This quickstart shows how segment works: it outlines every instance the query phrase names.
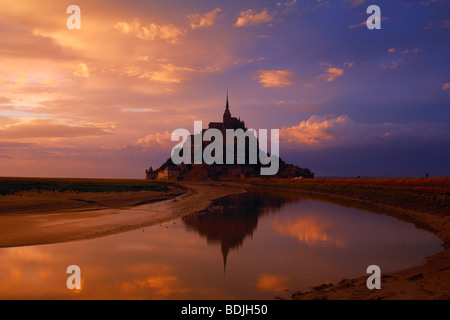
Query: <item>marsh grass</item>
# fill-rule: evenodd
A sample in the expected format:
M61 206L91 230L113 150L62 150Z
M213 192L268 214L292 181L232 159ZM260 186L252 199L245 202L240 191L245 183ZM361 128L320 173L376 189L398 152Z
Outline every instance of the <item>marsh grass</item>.
M151 191L164 192L174 188L184 189L185 187L173 182L159 181L134 180L114 179L82 179L60 178L0 178L0 196L30 191L43 192L43 191L60 192L122 192Z
M381 204L397 206L417 211L427 211L446 215L450 214L450 178L359 178L333 178L328 179L310 179L294 180L290 179L268 180L262 184L299 190L307 192L338 195L361 199Z

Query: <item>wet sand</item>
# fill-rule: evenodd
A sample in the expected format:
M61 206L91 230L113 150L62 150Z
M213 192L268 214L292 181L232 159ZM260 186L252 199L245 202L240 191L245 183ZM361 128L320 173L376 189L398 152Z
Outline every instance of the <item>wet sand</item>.
M210 204L212 200L234 193L243 192L237 185L212 186L205 184L186 183L187 190L183 194L177 189L166 192L142 191L136 192L106 193L40 192L25 192L15 195L10 195L0 198L0 247L5 247L46 244L93 238L145 227L157 224L206 209Z

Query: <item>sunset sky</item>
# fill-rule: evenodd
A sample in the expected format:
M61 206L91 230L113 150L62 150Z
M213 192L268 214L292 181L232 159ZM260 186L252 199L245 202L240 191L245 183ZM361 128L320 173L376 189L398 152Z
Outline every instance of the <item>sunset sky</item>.
M280 156L287 161L312 170L319 176L402 176L450 176L450 1L440 0L384 1L348 0L295 0L283 2L261 0L221 1L207 0L123 1L0 0L0 176L132 178L142 178L148 166L159 167L170 155L170 151L176 143L170 141L170 133L179 127L193 131L193 120L202 120L205 129L209 121L221 121L228 88L232 115L241 118L250 129L280 129ZM370 30L365 26L367 6L380 5L382 30ZM73 4L81 7L81 30L69 30L66 25L68 6Z

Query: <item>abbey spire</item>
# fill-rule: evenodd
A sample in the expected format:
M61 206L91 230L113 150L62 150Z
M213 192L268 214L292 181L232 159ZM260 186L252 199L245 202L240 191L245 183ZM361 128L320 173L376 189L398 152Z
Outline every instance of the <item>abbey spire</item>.
M226 105L226 109L229 109L229 105L228 94L228 90L227 90Z
M229 124L230 124L231 118L231 114L229 108L228 89L227 91L226 104L226 109L223 116L223 122Z

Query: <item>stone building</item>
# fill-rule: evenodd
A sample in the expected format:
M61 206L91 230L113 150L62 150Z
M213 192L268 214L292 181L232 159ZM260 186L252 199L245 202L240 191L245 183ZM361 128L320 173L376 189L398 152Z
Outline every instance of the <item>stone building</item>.
M226 130L229 129L236 130L241 129L245 132L248 130L245 125L245 122L238 118L231 116L228 95L227 93L225 110L223 116L223 122L210 122L207 129L202 129L202 136L204 136L205 132L210 129L216 129L221 132L223 140L223 149L220 156L222 160L223 165L215 164L215 166L220 166L227 165L226 169L223 173L227 175L235 177L240 175L242 173L252 171L248 168L244 171L241 165L250 165L250 159L249 161L250 153L249 151L250 145L248 136L245 139L245 150L244 148L245 156L244 163L239 166L235 166L238 162L238 151L236 137L233 143L234 147L234 165L226 164L227 152L226 154L227 138ZM194 143L195 135L190 135L191 149L191 156L194 155L196 144ZM202 153L208 145L212 143L212 141L202 141ZM256 145L257 151L259 148L258 141ZM198 166L198 164L194 164L193 167ZM253 164L250 168L254 168ZM241 172L238 175L237 171Z
M166 168L162 170L157 173L156 178L158 180L178 180L180 176L180 171L178 167L176 166L167 166Z

